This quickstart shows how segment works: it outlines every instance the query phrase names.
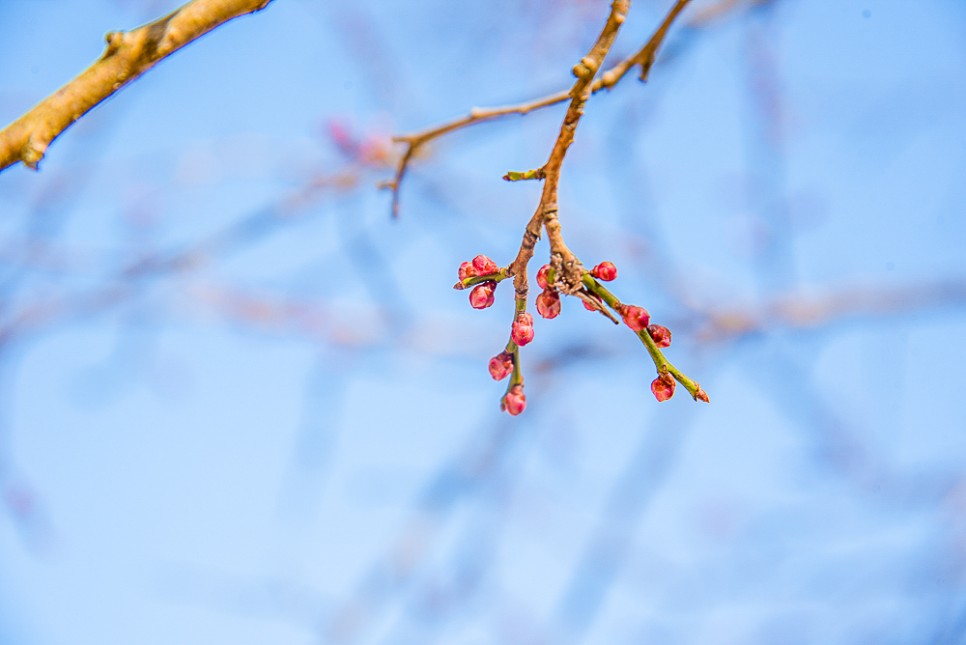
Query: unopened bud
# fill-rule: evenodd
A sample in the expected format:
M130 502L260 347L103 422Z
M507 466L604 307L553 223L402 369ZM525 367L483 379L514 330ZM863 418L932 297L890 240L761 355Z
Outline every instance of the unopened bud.
M495 300L494 293L496 283L492 281L488 281L475 286L469 295L469 300L472 307L476 309L484 309L493 305Z
M561 302L558 292L549 290L544 290L536 299L536 307L538 314L547 319L552 319L558 316L561 311Z
M504 351L499 354L491 358L489 362L489 371L492 378L497 381L502 380L508 376L513 371L513 356L508 352Z
M517 317L512 326L511 331L511 339L519 346L524 346L530 343L534 339L533 321L532 316L528 313L520 313Z
M705 391L699 387L698 388L694 395L694 399L707 403L710 403L709 397Z
M622 319L634 332L639 332L647 328L650 320L650 316L646 309L638 306L630 305L625 305L621 311Z
M495 262L485 255L480 254L473 259L472 264L478 275L488 275L496 273L499 269Z
M459 270L459 279L461 282L466 279L470 277L475 277L477 273L472 263L467 261L461 263Z
M551 267L547 264L544 264L538 271L536 276L536 280L539 287L544 290L548 289L547 275Z
M608 261L600 263L593 268L591 272L594 277L603 281L613 281L617 276L617 269L615 265Z
M518 415L524 411L526 407L526 398L523 390L523 386L518 384L512 387L503 398L501 401L501 409L505 411L512 416Z
M672 376L666 372L658 375L651 383L651 391L659 403L667 400L673 396L676 384Z
M671 333L669 329L661 325L656 324L652 324L647 327L648 333L658 348L665 348L670 346L671 342Z

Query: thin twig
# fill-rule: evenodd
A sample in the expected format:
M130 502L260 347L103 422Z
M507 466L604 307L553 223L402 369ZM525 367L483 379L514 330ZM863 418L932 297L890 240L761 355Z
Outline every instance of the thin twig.
M273 0L193 0L166 16L128 32L111 32L106 35L107 48L100 58L78 76L0 132L0 172L20 161L35 170L51 142L87 112L152 67L161 60L229 20L263 9Z
M573 97L572 88L526 102L513 105L488 108L472 108L468 115L413 133L395 136L392 141L406 146L397 164L393 180L385 182L384 186L392 190L392 217L399 217L399 194L402 181L415 154L426 144L449 133L477 124L513 115L525 115L540 109L566 102ZM690 0L677 0L661 24L644 46L603 73L590 84L590 93L594 94L604 89L610 90L635 66L640 65L642 69L640 79L646 80L655 56L670 26Z

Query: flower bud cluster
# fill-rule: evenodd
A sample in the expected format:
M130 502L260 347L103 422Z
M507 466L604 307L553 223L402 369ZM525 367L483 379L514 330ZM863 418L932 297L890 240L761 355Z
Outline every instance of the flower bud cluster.
M537 284L543 291L536 297L536 308L539 315L547 319L552 319L558 317L561 311L561 301L559 293L548 281L548 275L551 268L549 265L543 265L538 271L536 278Z
M622 304L596 280L607 282L615 280L618 272L614 263L604 261L582 276L584 286L577 295L581 296L584 307L591 311L600 311L617 323L617 318L610 314L611 309L648 345L658 369L658 375L651 383L652 394L660 403L673 397L677 382L675 375L697 401L709 402L708 395L695 383L682 375L655 350L669 347L671 343L671 332L666 326L651 323L649 312L644 307ZM506 349L489 359L488 369L492 379L499 381L509 378L506 394L501 398L501 409L513 416L519 415L527 408L519 362L519 349L531 343L534 338L533 316L525 311L526 302L517 301L518 308L511 327L511 340ZM468 298L473 308L482 309L493 306L495 288L500 281L508 277L491 259L484 255L480 255L460 265L457 290L473 286ZM535 300L537 314L548 319L556 318L561 312L560 288L563 284L548 263L539 269L536 276L536 283L542 290Z
M461 263L458 272L459 281L455 287L462 290L464 281L470 278L496 275L500 271L495 262L485 255L480 254L471 261L465 261ZM476 309L484 309L493 305L495 300L494 293L497 284L497 280L486 280L476 285L469 294L469 300L472 307Z

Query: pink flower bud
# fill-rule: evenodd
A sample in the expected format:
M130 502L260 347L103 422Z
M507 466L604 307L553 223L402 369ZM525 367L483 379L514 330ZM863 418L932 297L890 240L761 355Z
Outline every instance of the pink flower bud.
M538 270L536 277L536 281L539 287L544 290L548 289L547 274L551 267L547 263Z
M585 309L589 311L597 311L599 307L595 307L590 303L585 300L582 300L582 303ZM591 299L595 301L600 305L602 302L601 298L595 294L591 293L585 294Z
M489 362L489 371L492 378L498 381L503 379L510 375L513 369L513 359L510 353L504 351L499 354L491 358Z
M477 273L472 263L464 261L461 264L459 268L459 279L461 282L466 279L470 277L475 277Z
M501 401L501 409L505 411L512 416L518 415L524 411L526 407L526 398L523 390L523 386L518 384L512 387L503 398Z
M671 342L671 331L662 325L652 324L647 327L648 334L659 348L665 348L670 346Z
M647 328L650 320L650 316L646 309L638 306L630 305L625 305L621 311L623 320L634 332L639 332Z
M555 291L545 290L536 298L536 307L538 314L547 319L552 319L558 316L561 311L561 303L559 294Z
M488 281L478 285L472 289L469 295L469 300L472 307L476 309L484 309L494 305L494 292L496 283L492 281Z
M495 262L485 255L480 254L473 259L472 264L478 275L488 275L496 273L499 269Z
M617 276L617 269L615 265L608 261L600 263L593 268L591 272L594 277L603 281L613 281Z
M651 391L659 403L667 400L673 396L676 384L672 376L667 373L663 373L653 380L651 384Z
M520 313L514 322L511 329L511 339L519 346L524 346L530 343L534 339L533 321L532 316L528 313Z

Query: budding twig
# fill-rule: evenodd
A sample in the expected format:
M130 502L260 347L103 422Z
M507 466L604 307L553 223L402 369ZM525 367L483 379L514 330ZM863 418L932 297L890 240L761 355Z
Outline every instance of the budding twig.
M617 277L617 268L610 262L600 262L588 273L564 240L558 214L558 189L562 164L573 141L586 104L596 87L610 86L635 65L641 66L641 80L646 79L658 48L663 41L670 25L689 0L678 0L650 40L635 56L625 60L608 78L597 83L594 79L614 41L630 7L630 0L613 0L608 18L592 49L572 68L576 80L567 95L570 103L546 163L532 171L507 173L504 178L509 181L540 179L544 181L539 202L525 229L517 255L507 267L500 269L485 255L461 264L457 289L476 284L470 296L471 305L479 310L493 305L493 293L498 281L512 276L515 290L515 307L510 339L505 350L490 360L490 375L498 380L512 374L500 406L511 415L519 414L526 408L519 349L533 340L533 317L527 312L528 288L527 268L542 232L546 232L550 250L550 262L537 272L537 284L544 290L536 299L536 311L546 319L556 318L561 312L560 295L574 295L583 300L589 309L597 310L619 324L611 309L635 332L645 345L658 371L650 389L659 402L672 398L676 381L680 382L696 400L709 401L701 387L665 359L652 332L664 348L670 344L670 332L662 326L650 324L650 314L642 307L624 305L596 280L612 281ZM399 182L415 150L430 139L481 120L480 115L471 116L416 135L395 139L408 145L398 167L393 189L394 214L398 205Z
M406 146L397 163L393 180L385 182L384 186L392 191L391 205L392 217L398 217L401 184L410 164L418 150L428 143L447 134L481 123L513 115L525 115L531 112L572 100L574 92L572 88L530 101L514 105L488 108L472 108L468 115L417 132L393 137L393 142ZM590 95L613 87L635 66L641 65L641 80L646 80L652 63L671 25L690 0L677 0L657 30L639 50L621 61L596 78L589 83ZM599 38L590 54L582 59L575 69L583 65L583 70L589 70L593 64L595 74L606 54L596 57L603 47ZM615 36L621 22L612 24L613 10L604 31L612 30ZM622 23L630 2L626 1L620 19ZM588 65L583 63L593 56ZM606 45L608 50L612 41Z

